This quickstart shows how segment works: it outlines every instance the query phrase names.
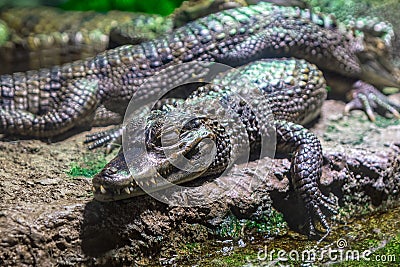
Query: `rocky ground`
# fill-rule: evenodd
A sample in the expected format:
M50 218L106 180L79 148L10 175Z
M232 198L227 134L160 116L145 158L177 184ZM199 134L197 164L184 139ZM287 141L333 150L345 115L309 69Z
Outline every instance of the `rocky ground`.
M189 195L184 192L176 193L172 198L195 198L205 194L212 199L219 199L208 206L185 208L168 206L147 196L122 202L102 203L93 200L91 190L91 180L82 176L74 177L68 174L74 167L84 164L86 159L97 155L87 151L82 143L87 131L60 142L51 143L35 140L10 141L3 139L0 143L0 265L4 266L99 265L124 265L157 263L160 258L173 257L183 244L201 243L228 237L220 231L232 218L259 221L280 213L289 227L300 233L304 224L304 210L289 184L289 161L285 159L272 160L264 159L260 164L252 163L246 168L235 167L232 174L210 182L200 190ZM324 166L321 187L324 193L335 195L342 207L339 215L332 221L333 231L356 216L363 215L368 221L368 217L396 206L399 199L400 175L400 121L380 119L374 124L368 121L362 112L354 112L348 117L341 116L344 105L341 101L328 100L324 106L321 118L312 128L321 138L324 149ZM200 259L201 255L191 255L189 259L181 256L180 266ZM226 194L222 191L223 185L233 181L238 185ZM250 181L260 181L256 189ZM298 235L299 240L305 240L305 235ZM392 98L399 102L400 94ZM248 233L244 228L242 235Z

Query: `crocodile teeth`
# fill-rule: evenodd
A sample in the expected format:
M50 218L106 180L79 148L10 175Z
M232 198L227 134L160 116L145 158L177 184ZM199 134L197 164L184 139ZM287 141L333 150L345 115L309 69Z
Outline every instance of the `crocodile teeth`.
M94 193L96 190L96 189L93 185L92 190Z
M106 194L106 190L101 184L100 186L100 190L102 194Z
M155 178L151 178L150 182L155 185L156 185L156 181Z
M131 193L128 187L125 187L124 190L126 194L130 194Z

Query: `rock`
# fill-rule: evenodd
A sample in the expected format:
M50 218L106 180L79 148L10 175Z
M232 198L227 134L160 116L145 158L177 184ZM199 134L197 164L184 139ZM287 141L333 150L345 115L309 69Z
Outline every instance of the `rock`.
M201 187L194 187L190 194L187 190L171 193L169 200L209 198L214 201L209 205L193 207L170 206L148 196L112 203L98 203L88 193L92 185L85 179L72 179L65 173L47 172L45 178L39 174L44 170L59 169L68 171L72 162L83 158L86 153L81 143L84 138L85 133L67 140L49 145L41 144L40 155L29 148L38 146L39 141L20 141L18 146L5 142L0 142L0 173L2 177L0 184L0 266L61 265L132 265L138 262L145 263L162 255L175 255L178 246L195 242L202 243L217 236L219 228L230 218L258 220L264 215L276 211L281 212L289 227L301 233L304 223L304 207L290 186L289 161L285 159L263 159L258 162L251 162L245 167L236 165L229 175L208 181ZM321 117L313 127L313 131L319 135L324 148L324 163L321 189L324 193L336 196L344 212L330 223L334 225L360 214L370 214L377 210L383 210L398 202L400 181L400 149L398 144L400 127L397 121L384 119L376 125L369 122L364 114L355 112L348 117L341 116L343 103L331 100L325 103ZM20 162L30 162L32 168L27 168ZM72 144L77 144L82 149L79 153ZM21 161L9 160L22 156ZM25 182L30 179L34 187ZM226 185L233 190L226 191ZM62 157L70 160L59 161Z

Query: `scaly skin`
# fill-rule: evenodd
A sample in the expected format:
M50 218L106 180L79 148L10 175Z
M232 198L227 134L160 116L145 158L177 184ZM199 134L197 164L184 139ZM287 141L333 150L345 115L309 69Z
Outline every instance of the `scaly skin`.
M0 67L0 74L10 73L48 67L90 57L109 48L114 48L121 45L130 44L136 44L153 39L163 34L170 33L175 28L193 20L218 11L248 5L242 0L193 0L186 1L169 16L165 17L154 14L135 13L119 11L111 11L105 14L91 11L66 11L50 7L24 8L12 8L4 10L0 13L1 26L8 26L7 32L3 32L2 37L6 39L0 43L0 60L4 63Z
M185 2L168 17L147 14L112 11L106 14L93 12L71 11L65 11L49 7L27 8L13 8L4 10L0 13L1 25L5 32L1 32L0 53L0 60L5 63L0 66L0 74L24 71L57 65L92 56L109 48L113 48L126 44L136 44L153 39L163 34L170 33L173 29L203 16L223 10L257 3L261 0L190 0ZM385 44L389 47L394 36L389 24L374 20L365 19L352 24L357 26L362 23L364 32L370 33L376 29L380 29ZM303 1L293 0L262 0L286 6L297 6L304 9L307 5Z
M322 16L313 16L309 11L291 7L281 7L265 3L260 3L256 5L223 11L189 23L170 34L135 46L129 45L106 51L93 58L47 69L0 76L1 89L0 133L15 134L37 137L49 137L57 135L87 122L89 116L102 104L108 109L123 115L127 104L143 82L169 66L191 61L215 61L234 66L242 65L258 59L271 57L294 56L305 59L319 66L322 70L336 73L346 77L363 80L379 86L399 86L399 77L376 50L365 50L363 39L355 37L349 32L344 32ZM144 103L154 87L140 90L141 97ZM173 83L179 80L179 74L164 81ZM186 75L190 75L191 70L187 70Z
M322 164L322 151L320 143L316 136L301 125L309 122L317 116L327 93L325 81L321 71L315 66L303 60L291 59L272 59L263 61L257 61L220 75L209 84L199 88L191 94L187 100L163 112L156 110L149 115L143 135L147 137L145 143L146 151L137 150L142 138L135 128L137 118L132 121L132 125L127 125L125 144L129 144L97 175L93 179L95 199L102 201L110 201L133 197L144 193L141 189L144 185L147 190L159 190L167 185L158 178L164 177L170 182L179 184L201 177L216 176L226 169L244 150L243 140L248 140L250 149L250 157L257 155L262 138L275 138L270 129L276 129L277 152L291 157L291 179L295 189L304 202L310 223L310 234L315 235L315 222L320 221L325 229L330 230L321 208L334 209L330 206L333 202L323 195L318 188ZM183 157L195 166L204 161L206 157L212 154L205 139L212 140L216 145L216 151L210 165L202 171L190 172L175 167L178 157ZM240 119L231 124L229 117L219 116L229 109L238 114ZM172 114L172 122L178 122L184 117L193 118L183 125L178 123L176 128L172 123L167 123L168 114ZM178 148L170 154L163 153L172 147ZM133 166L135 174L131 177L128 166ZM135 161L140 158L139 165L132 165L129 161ZM214 106L213 101L224 104ZM239 94L243 98L236 98ZM247 100L244 105L242 99ZM131 151L129 147L136 148Z
M110 31L128 23L135 31L139 29L146 40L155 37L156 29L165 30L165 27L172 28L162 16L155 15L116 11L111 11L105 14L91 11L65 11L50 7L24 8L19 7L6 10L0 13L0 18L8 27L9 34L8 39L0 48L0 58L3 63L0 67L0 73L9 73L53 66L91 57L107 49L109 45Z
M389 22L385 21L385 17L383 13L387 13L391 14L397 11L395 7L398 3L392 0L387 1L373 1L339 0L334 2L327 0L305 0L311 7L323 12L334 14L336 18L354 27L355 29L364 31L376 36L380 36L387 44L391 45L395 38L393 26ZM397 21L394 18L392 22Z
M0 13L0 28L5 30L0 34L0 60L5 63L0 66L0 74L3 74L49 67L93 56L102 51L127 44L136 44L153 39L164 34L171 33L173 29L182 26L188 22L222 10L245 6L259 2L260 0L251 0L247 1L241 0L190 0L184 2L170 15L166 17L154 14L134 13L118 11L111 11L105 14L91 11L66 11L50 7L24 8L12 8L4 10ZM304 2L296 0L261 0L267 2L277 3L281 5L306 7Z

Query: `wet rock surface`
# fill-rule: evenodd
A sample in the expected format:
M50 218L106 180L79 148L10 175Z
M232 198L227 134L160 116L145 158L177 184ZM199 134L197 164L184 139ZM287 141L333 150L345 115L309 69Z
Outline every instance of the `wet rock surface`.
M189 193L185 191L170 194L170 200L184 200L208 197L217 200L208 205L197 207L176 207L167 205L148 196L112 203L101 203L92 200L91 180L83 177L71 177L67 174L73 162L78 162L89 154L82 143L86 132L60 142L48 144L36 140L0 141L0 266L62 265L126 265L150 263L162 256L173 256L180 245L195 242L201 243L217 237L216 230L230 217L256 219L274 209L281 212L289 227L301 233L303 229L305 211L290 185L289 161L285 159L266 159L243 166L235 166L230 175L207 181L204 187L196 187ZM353 112L347 117L342 116L343 102L330 100L325 103L321 117L312 128L320 137L324 151L324 164L321 188L324 193L335 195L344 212L332 222L333 229L354 216L362 214L367 218L372 213L397 205L399 198L400 174L400 124L394 120L383 120L375 124L369 122L361 112ZM233 189L225 193L226 185L233 185ZM396 95L395 100L400 100L400 95Z

